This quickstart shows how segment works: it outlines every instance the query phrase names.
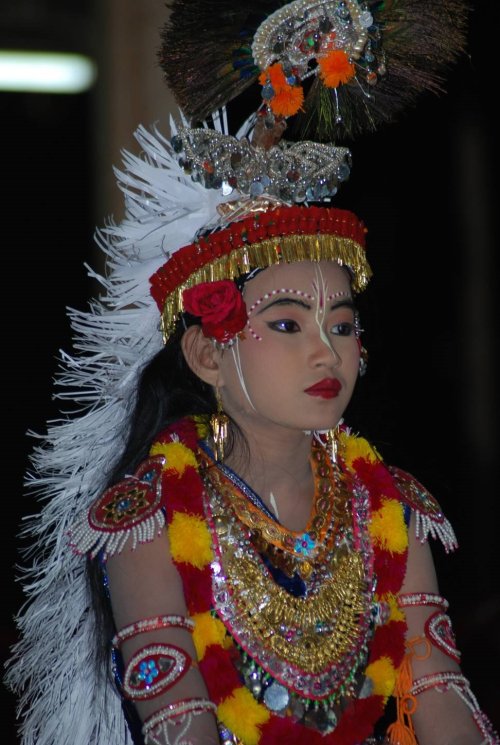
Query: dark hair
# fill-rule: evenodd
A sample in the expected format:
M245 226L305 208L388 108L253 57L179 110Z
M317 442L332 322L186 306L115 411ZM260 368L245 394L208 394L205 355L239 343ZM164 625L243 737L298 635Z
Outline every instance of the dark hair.
M107 486L115 484L127 474L131 474L147 456L151 445L158 433L176 420L189 415L210 415L216 411L216 400L211 386L205 383L194 374L186 362L180 343L185 329L184 322L180 321L164 346L143 369L138 384L135 404L129 423L125 448L111 471ZM109 643L115 631L109 600L105 595L103 569L100 561L96 559L87 561L87 574L93 609L96 621L96 633L99 638L97 664L100 670L107 665L109 657Z

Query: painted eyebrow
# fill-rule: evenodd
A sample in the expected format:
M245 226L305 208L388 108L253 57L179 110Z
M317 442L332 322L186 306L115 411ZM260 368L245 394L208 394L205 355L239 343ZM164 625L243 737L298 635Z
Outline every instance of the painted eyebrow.
M296 305L305 309L310 310L312 306L304 301L295 298L289 297L280 297L282 298L277 298L264 307L257 311L256 316L264 312L270 308L277 305Z
M261 314L270 308L277 305L283 306L284 305L295 305L309 310L313 307L304 301L294 298L278 298L256 312L256 315ZM355 310L355 306L353 301L349 299L345 299L334 303L330 306L330 311L338 308L345 307Z

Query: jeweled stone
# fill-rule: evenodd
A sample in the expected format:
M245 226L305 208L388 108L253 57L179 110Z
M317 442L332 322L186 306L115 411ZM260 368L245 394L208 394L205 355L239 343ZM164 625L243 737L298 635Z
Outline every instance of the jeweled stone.
M125 498L121 500L116 504L116 510L120 512L128 510L131 506L133 501L128 498Z
M274 89L271 84L265 84L262 89L262 93L261 94L263 99L266 100L270 100L274 97L275 93Z
M172 668L175 664L175 660L173 658L163 657L163 656L159 658L158 662L158 666L161 671L165 673L172 669Z
M373 22L373 18L370 12L366 10L361 12L359 19L360 25L364 27L364 28L368 28L372 26Z
M251 685L251 691L253 696L257 699L260 697L262 690L262 684L258 681L257 681Z
M266 706L272 711L282 711L287 708L290 697L288 689L276 682L272 682L266 689L264 693L263 700Z
M338 169L337 172L337 176L340 181L344 181L348 179L350 175L350 167L345 164L341 164Z
M174 151L174 152L178 153L182 151L183 149L183 144L182 139L179 135L174 135L171 140L171 144Z
M253 196L258 196L262 195L264 191L264 187L262 183L259 181L253 181L250 187L250 195Z

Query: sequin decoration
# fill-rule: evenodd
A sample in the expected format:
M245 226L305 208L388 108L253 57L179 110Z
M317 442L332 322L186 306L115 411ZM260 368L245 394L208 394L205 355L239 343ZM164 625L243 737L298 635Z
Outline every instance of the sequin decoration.
M446 552L452 551L458 547L458 543L455 534L451 525L444 515L436 499L413 476L398 468L390 465L389 469L404 500L414 510L416 521L416 535L422 543L426 541L429 535L439 538L442 542Z
M322 570L317 566L312 579L314 590L303 597L295 597L275 583L256 550L247 527L241 523L227 499L227 493L221 495L219 479L211 469L207 475L207 509L217 560L217 572L213 574L213 595L217 613L256 670L254 685L260 687L270 709L277 711L285 704L282 688L305 700L320 701L328 699L330 703L344 695L353 695L358 684L357 674L366 660L368 638L371 632L371 613L373 594L370 545L361 547L344 529L321 562ZM357 536L365 534L369 512L365 494L355 493L352 500L353 510L347 509L349 522L354 521ZM267 680L258 674L260 668L267 673ZM274 681L268 686L270 676Z
M168 644L157 644L143 647L133 655L126 667L124 676L123 687L124 695L131 700L144 700L153 698L162 694L179 681L188 671L191 665L191 659L185 651L174 645Z
M165 522L161 507L161 476L164 458L160 456L145 460L133 476L129 476L103 493L101 497L94 502L89 511L76 523L70 533L71 544L76 553L81 554L89 552L92 557L102 550L105 558L121 551L130 538L132 550L140 543L150 542L161 531Z

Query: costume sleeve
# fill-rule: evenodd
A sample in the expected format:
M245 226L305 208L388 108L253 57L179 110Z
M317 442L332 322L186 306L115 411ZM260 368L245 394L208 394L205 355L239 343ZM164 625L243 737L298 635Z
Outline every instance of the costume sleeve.
M132 698L142 723L148 720L164 725L151 728L154 732L144 741L164 745L177 742L182 730L183 741L198 745L213 745L219 741L215 717L202 705L195 713L183 714L186 700L208 701L208 694L202 677L196 665L196 654L191 631L185 621L189 621L180 578L170 556L168 536L165 529L151 541L141 544L132 550L128 548L107 560L108 585L115 624L122 640L119 645L124 671L122 686L125 696ZM177 714L167 722L164 716ZM142 697L149 686L149 695Z
M411 661L412 688L416 709L411 717L419 745L490 745L500 742L487 719L482 713L460 669L460 654L456 648L450 618L446 615L447 603L440 595L430 545L417 536L416 526L417 516L413 513L410 524L407 571L400 598L407 621L407 660ZM451 685L449 681L455 681L458 685Z

